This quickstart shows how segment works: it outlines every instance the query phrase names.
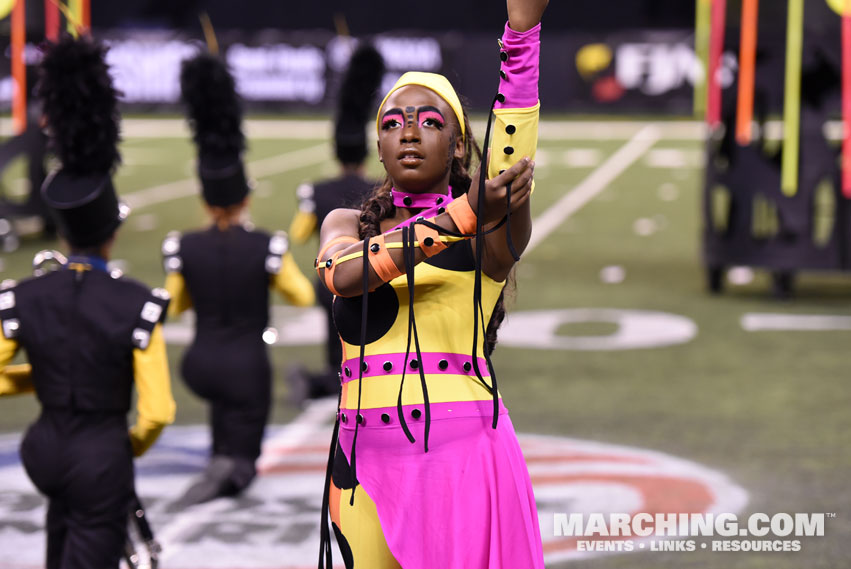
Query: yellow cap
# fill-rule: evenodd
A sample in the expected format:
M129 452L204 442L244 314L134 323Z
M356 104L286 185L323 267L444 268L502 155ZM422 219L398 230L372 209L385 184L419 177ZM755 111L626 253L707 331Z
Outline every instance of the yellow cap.
M380 116L381 110L391 94L400 88L409 85L418 85L423 86L437 93L442 99L448 103L453 110L460 125L461 132L463 138L465 135L465 128L463 114L463 108L456 92L446 77L438 74L423 72L407 72L399 78L395 85L391 88L382 101L376 119L377 130L380 130Z

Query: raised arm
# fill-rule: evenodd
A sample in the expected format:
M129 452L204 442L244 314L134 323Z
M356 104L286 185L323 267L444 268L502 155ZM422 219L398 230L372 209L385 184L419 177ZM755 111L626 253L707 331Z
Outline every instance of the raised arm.
M538 91L540 36L540 20L548 0L507 0L507 6L509 19L499 44L500 78L497 101L494 110L493 134L488 153L488 177L493 179L524 157L534 160L537 144L539 108ZM485 237L483 264L483 271L498 282L505 279L515 262L507 243L508 223L501 228ZM522 254L531 236L531 213L528 195L524 192L511 209L511 239L517 254ZM472 199L477 195L477 180L474 179L471 191Z

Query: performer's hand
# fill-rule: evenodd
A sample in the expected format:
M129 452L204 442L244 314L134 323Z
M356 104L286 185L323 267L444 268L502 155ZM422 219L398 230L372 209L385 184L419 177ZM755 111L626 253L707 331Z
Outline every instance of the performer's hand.
M485 182L485 188L484 211L479 214L483 216L483 223L487 224L501 220L506 214L507 191L511 191L511 211L513 212L527 202L531 193L534 168L534 163L529 158L525 157L497 176ZM481 164L473 177L467 197L472 209L476 211L478 204L478 195L479 179L481 175ZM488 162L485 156L483 163Z
M517 32L524 32L536 26L541 20L542 15L547 5L549 0L507 0L507 9L510 28Z

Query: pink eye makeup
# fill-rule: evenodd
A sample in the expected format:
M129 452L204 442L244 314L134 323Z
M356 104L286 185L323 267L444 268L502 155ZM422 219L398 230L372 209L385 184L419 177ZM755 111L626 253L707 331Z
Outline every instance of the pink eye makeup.
M381 124L382 128L388 128L396 125L400 125L404 124L404 116L401 109L391 109L385 113L381 120Z
M418 114L418 125L421 127L425 125L426 121L431 121L435 122L438 128L442 128L446 122L444 117L436 107L420 107Z

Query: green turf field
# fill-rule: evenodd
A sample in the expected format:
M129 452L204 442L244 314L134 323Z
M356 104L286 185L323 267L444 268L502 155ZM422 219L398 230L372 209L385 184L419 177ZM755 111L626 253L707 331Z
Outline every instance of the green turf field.
M826 537L809 539L799 553L636 553L602 557L559 565L587 569L723 568L846 568L851 558L851 412L851 384L848 371L851 330L748 332L739 323L745 313L823 314L851 317L851 276L802 274L794 298L782 303L771 298L769 278L757 270L751 283L729 286L722 296L707 295L700 258L701 146L693 128L664 123L644 145L635 136L646 124L604 123L602 127L561 121L543 125L532 214L542 216L582 182L609 171L613 179L585 204L553 226L552 232L525 255L518 268L514 311L597 308L654 310L686 317L697 325L697 337L686 343L662 348L598 351L498 347L494 359L502 391L518 431L556 435L657 450L723 471L751 495L746 512L820 512L837 514L827 520ZM123 148L124 164L115 182L120 192L138 205L120 233L113 257L125 261L125 272L153 286L162 282L158 244L169 230L197 228L205 219L193 186L193 147L181 137L136 136L129 126ZM251 143L247 170L258 178L251 209L254 224L269 229L287 229L296 205L295 188L300 182L334 174L324 128L292 129L272 122ZM295 360L319 367L320 346L274 347L277 382L273 422L284 423L298 412L287 404L283 370ZM26 236L17 252L2 255L2 279L27 276L33 253L59 245ZM181 347L169 348L180 424L204 423L204 407L182 387L177 369ZM0 432L21 431L37 412L36 403L26 397L0 401ZM613 323L593 322L564 325L558 333L567 336L611 335ZM22 167L14 167L3 174L6 193L21 187ZM309 271L315 250L315 242L294 251L302 270ZM604 267L621 267L623 281L607 284L600 279ZM606 162L635 141L632 155L607 166Z

